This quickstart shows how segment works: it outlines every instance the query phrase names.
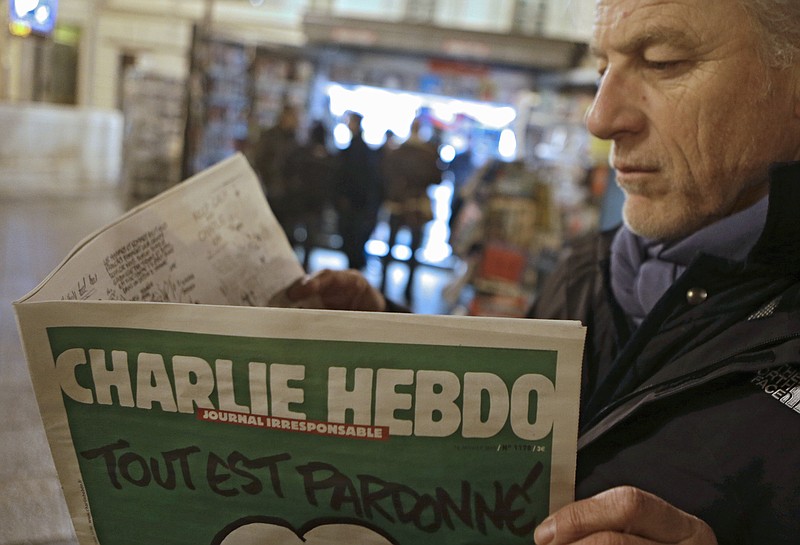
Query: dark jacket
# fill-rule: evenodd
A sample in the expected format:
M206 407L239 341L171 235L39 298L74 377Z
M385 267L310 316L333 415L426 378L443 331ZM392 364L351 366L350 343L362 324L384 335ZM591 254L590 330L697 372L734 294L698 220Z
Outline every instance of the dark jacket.
M340 171L340 179L338 192L351 208L351 213L364 213L368 215L376 214L382 199L382 179L379 171L378 152L370 148L365 142L360 134L355 134L348 147L341 152Z
M427 198L427 188L431 185L438 184L441 180L441 172L438 165L438 156L434 147L424 142L409 140L396 149L387 149L382 158L382 164L386 187L384 198L389 201L401 203L410 199Z
M295 149L287 158L285 170L290 195L292 200L293 208L298 216L309 217L319 217L326 206L333 206L335 202L335 195L337 188L339 168L339 158L329 152L323 143L311 143Z
M796 220L800 206L800 163L773 168L768 218L760 239L745 262L733 262L700 254L634 332L611 294L608 279L609 250L613 232L578 243L547 281L530 315L539 318L579 319L588 327L584 359L576 495L580 499L617 485L633 485L649 491L710 523L721 544L800 544L800 296L800 222Z

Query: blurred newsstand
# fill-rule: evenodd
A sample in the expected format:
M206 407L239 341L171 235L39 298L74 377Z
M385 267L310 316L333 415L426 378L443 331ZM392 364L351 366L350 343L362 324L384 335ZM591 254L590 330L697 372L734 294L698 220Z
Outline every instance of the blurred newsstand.
M587 85L570 90L532 93L520 100L517 119L518 159L510 162L493 160L474 173L459 195L463 202L458 214L452 221L451 246L463 265L455 279L445 291L445 297L454 308L453 313L487 316L522 317L526 314L548 274L552 271L562 247L568 241L600 229L606 192L609 187L608 146L590 136L582 122L592 98L591 88Z

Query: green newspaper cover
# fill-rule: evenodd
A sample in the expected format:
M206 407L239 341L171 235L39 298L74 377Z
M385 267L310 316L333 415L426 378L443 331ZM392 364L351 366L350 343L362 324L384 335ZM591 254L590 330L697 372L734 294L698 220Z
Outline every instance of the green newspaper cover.
M531 543L534 526L573 497L579 388L584 328L576 322L334 311L261 306L282 301L280 290L303 274L241 156L211 170L86 239L36 290L15 304L18 323L44 425L79 544L123 545L144 543L205 545L330 544L480 544ZM249 206L254 209L239 222L236 215Z

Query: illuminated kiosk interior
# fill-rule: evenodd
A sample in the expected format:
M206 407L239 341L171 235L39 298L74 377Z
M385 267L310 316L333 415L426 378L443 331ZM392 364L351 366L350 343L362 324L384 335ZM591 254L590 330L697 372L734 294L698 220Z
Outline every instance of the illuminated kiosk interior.
M339 150L349 146L351 137L346 118L348 112L356 112L362 116L363 139L369 147L377 148L385 143L387 131L392 131L399 143L409 139L412 121L422 112L426 113L437 127L441 128L438 148L440 159L446 164L471 145L477 167L490 159L510 161L517 157L517 140L513 125L517 117L515 108L506 104L476 101L429 94L393 90L363 85L351 86L329 83L325 89L329 102L330 115L336 122L333 131L334 144ZM446 261L453 254L448 242L449 235L447 223L453 187L446 178L442 183L431 188L431 197L434 204L434 220L428 226L426 243L421 250L420 261L434 264ZM373 237L367 244L367 250L370 254L382 256L390 251L385 241ZM411 249L403 243L403 237L398 237L398 243L391 250L393 258L402 261L409 260ZM426 125L421 132L423 139L430 140L432 129L430 125ZM481 138L473 138L476 132L480 133Z

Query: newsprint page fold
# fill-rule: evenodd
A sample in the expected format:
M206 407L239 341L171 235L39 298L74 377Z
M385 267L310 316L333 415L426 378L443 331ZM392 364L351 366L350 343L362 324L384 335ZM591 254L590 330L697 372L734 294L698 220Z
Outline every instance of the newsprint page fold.
M334 544L531 544L533 528L552 511L573 500L579 389L584 329L578 322L354 312L282 307L285 288L305 273L271 212L256 177L243 156L237 155L169 190L83 240L39 286L14 305L37 400L79 544L126 545L147 543L201 545Z

